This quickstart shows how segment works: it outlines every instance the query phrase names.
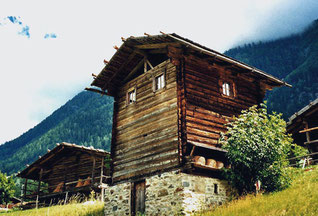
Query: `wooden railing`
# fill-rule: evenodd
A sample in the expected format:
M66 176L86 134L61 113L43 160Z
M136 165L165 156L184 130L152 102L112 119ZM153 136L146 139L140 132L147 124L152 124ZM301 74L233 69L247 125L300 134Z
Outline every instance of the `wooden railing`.
M293 163L288 165L291 167L301 166L303 168L313 163L318 161L318 159L313 159L313 156L318 155L318 152L313 152L315 153L311 153L303 156L293 157L286 160L291 161L295 162Z
M59 184L54 184L56 185L42 186L41 186L39 191L37 191L37 188L32 189L34 190L27 189L25 190L26 194L26 197L34 197L38 195L53 194L55 193L50 191L55 189ZM101 185L106 183L107 181L107 179L111 178L110 176L102 175L100 176L98 176L94 177L94 181L91 180L93 179L88 179L91 182L87 185L84 185L87 186L95 186L99 187ZM76 181L65 182L61 188L61 191L58 192L61 193L69 191L72 189L76 188L76 185L79 181L80 180L76 180ZM37 186L38 186L38 183L36 182L28 182L28 185ZM83 181L88 180L86 179L82 179L81 181ZM81 186L77 188L85 187L83 186Z

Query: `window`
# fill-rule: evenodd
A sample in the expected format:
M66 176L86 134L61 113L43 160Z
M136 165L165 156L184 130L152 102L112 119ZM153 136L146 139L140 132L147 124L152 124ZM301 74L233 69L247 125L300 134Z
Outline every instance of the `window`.
M165 83L164 74L162 74L156 77L155 78L155 87L154 85L155 89L154 87L155 91L156 91L165 87Z
M214 194L218 194L218 184L214 184Z
M232 95L230 93L230 84L227 82L223 82L222 87L222 91L224 95L228 96Z
M131 104L135 102L136 102L136 89L133 90L128 92L127 100L127 104Z

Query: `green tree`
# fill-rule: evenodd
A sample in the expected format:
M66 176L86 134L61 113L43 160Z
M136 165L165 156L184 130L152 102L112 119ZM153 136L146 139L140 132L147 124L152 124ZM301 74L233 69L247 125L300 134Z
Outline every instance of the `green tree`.
M15 190L15 185L14 181L12 177L8 177L5 173L4 175L0 170L0 204L7 204L12 197L14 196Z
M259 180L262 185L262 189L269 192L282 189L288 186L290 182L287 172L284 168L288 163L286 159L292 147L292 138L286 134L286 122L281 118L281 114L268 114L266 104L261 104L261 107L254 106L247 110L243 111L239 117L234 117L234 121L228 124L228 131L221 139L227 152L227 157L231 165L231 169L225 171L225 175L235 188L237 188L240 194L247 193L255 191L255 182Z

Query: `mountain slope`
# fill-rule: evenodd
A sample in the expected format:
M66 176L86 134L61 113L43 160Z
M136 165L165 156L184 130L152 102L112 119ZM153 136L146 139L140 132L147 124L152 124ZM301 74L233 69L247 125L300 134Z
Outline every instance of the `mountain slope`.
M282 88L275 89L267 95L268 105L269 109L275 111L283 113L285 119L318 97L318 19L302 33L284 38L275 41L254 43L231 49L225 52L225 54L259 68L279 78L283 79L287 82L293 85L293 88L282 87Z
M67 142L109 150L110 146L111 133L112 117L113 102L112 98L106 96L102 97L96 93L86 92L81 92L52 114L36 126L16 139L6 143L0 146L0 153L1 157L0 162L0 170L10 174L22 169L25 165L31 163L38 158L38 156L46 153L48 149L54 148L56 143L61 142Z

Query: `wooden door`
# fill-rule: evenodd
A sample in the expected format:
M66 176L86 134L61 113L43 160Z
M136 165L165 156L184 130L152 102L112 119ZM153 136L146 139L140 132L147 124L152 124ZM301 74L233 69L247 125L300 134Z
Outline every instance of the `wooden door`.
M132 199L132 215L137 215L137 213L145 214L145 180L142 181L136 182L133 184Z

